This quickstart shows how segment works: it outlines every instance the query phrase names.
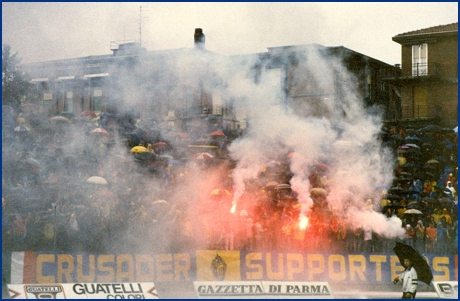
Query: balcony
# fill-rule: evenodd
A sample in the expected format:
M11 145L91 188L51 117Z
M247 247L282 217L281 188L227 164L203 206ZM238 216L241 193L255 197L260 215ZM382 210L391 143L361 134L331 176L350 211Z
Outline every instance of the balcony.
M411 106L413 105L409 105L407 106L402 106L402 119L425 119L440 118L442 113L442 107L438 105L419 105Z
M416 77L423 76L441 75L440 68L438 63L418 63L412 65L412 76Z

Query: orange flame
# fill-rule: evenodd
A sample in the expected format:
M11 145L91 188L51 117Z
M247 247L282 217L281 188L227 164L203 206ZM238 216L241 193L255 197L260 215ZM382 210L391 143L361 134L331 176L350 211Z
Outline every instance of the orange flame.
M302 215L299 218L299 228L303 230L305 230L307 228L309 221L309 220L306 216Z

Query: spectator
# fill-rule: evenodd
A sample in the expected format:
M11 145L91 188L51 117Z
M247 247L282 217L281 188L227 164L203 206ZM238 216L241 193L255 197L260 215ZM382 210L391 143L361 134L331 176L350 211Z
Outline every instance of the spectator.
M450 237L447 229L443 227L443 226L442 222L438 222L437 227L437 240L435 250L437 254L445 254L447 251L448 246Z
M426 235L425 230L426 230L421 219L420 220L419 219L415 228L414 247L421 253L425 253L426 249L425 247L426 245L425 239Z
M426 197L430 196L432 189L431 184L429 180L426 180L423 185L422 191L421 194L422 197Z
M254 224L254 250L266 250L266 241L265 232L263 224L259 218Z
M445 189L450 192L448 197L451 199L454 199L456 195L456 191L454 187L453 188L452 183L451 181L447 181L447 185Z
M405 228L406 232L406 236L404 240L405 243L411 246L414 246L414 243L415 231L410 224L406 224Z
M182 218L180 229L180 233L182 246L185 251L188 251L193 250L194 246L194 231L192 223L190 221L187 216L183 215Z
M435 208L434 210L434 214L433 212L432 216L436 225L439 223L441 216L441 214L438 208Z
M423 185L421 181L421 180L418 179L415 181L414 190L419 193L423 191Z
M454 254L458 254L458 221L456 220L453 225L452 234L453 238L452 247L453 247L452 252Z
M252 251L254 248L253 241L254 237L253 228L253 219L248 217L245 221L244 228L245 226L245 236L244 241L243 250L250 251Z
M363 250L365 252L372 252L374 251L373 240L373 233L371 228L369 227L371 226L368 226L363 229L363 237L364 241Z
M452 219L448 212L447 208L443 208L443 209L440 216L440 220L441 222L444 217L446 223L450 226L452 225Z
M425 215L424 221L426 222L424 224L427 228L430 223L436 224L435 223L434 219L429 210L426 210Z
M429 253L434 253L436 249L437 235L437 228L435 227L433 222L430 222L428 227L426 229L426 251Z
M16 250L18 251L23 249L24 245L24 239L26 236L26 226L32 216L28 215L27 218L23 219L21 215L22 214L17 213L13 222L13 233L14 237L15 249Z

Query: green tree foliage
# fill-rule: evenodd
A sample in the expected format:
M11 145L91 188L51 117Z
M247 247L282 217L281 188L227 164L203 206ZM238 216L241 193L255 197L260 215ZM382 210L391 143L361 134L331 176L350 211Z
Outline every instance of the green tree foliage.
M31 84L27 80L26 75L21 71L19 67L21 59L19 58L17 53L11 54L11 47L8 45L2 45L2 105L9 105L15 107L19 107L20 105L21 98L27 95L31 88Z

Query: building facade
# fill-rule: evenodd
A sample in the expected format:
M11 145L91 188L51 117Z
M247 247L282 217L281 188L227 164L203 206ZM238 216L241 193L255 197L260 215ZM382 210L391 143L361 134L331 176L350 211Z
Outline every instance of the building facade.
M235 129L239 123L243 129L248 118L244 107L238 107L231 95L226 94L227 75L242 72L255 84L259 83L264 75L270 77L281 104L290 106L299 116L324 116L332 118L334 114L345 114L341 99L348 96L348 89L354 89L353 94L368 107L374 107L383 112L384 118L396 115L400 101L395 85L382 79L390 77L399 77L400 69L344 47L327 47L317 44L268 48L267 52L226 57L206 50L202 30L196 28L194 37L195 47L160 51L146 51L136 42L111 45L113 54L31 64L22 66L36 86L35 96L27 101L40 104L49 116L70 114L76 117L86 110L115 113L127 110L143 120L149 119L184 132L205 127L210 129L214 127Z
M444 25L421 29L396 35L392 39L401 45L402 70L399 77L390 78L388 82L400 87L401 101L401 116L394 121L403 121L418 126L434 124L444 127L456 127L458 119L458 23Z
M348 98L348 101L360 102L367 109L380 113L383 119L396 114L397 106L400 102L397 92L397 88L392 83L388 83L384 79L391 76L399 76L400 68L385 63L342 46L338 47L327 47L315 44L267 48L269 52L233 57L234 65L240 65L250 71L247 75L253 77L255 84L263 80L263 75L274 78L273 83L279 85L280 97L279 103L289 107L298 115L302 117L312 116L323 117L333 121L335 114L346 114L343 100Z

